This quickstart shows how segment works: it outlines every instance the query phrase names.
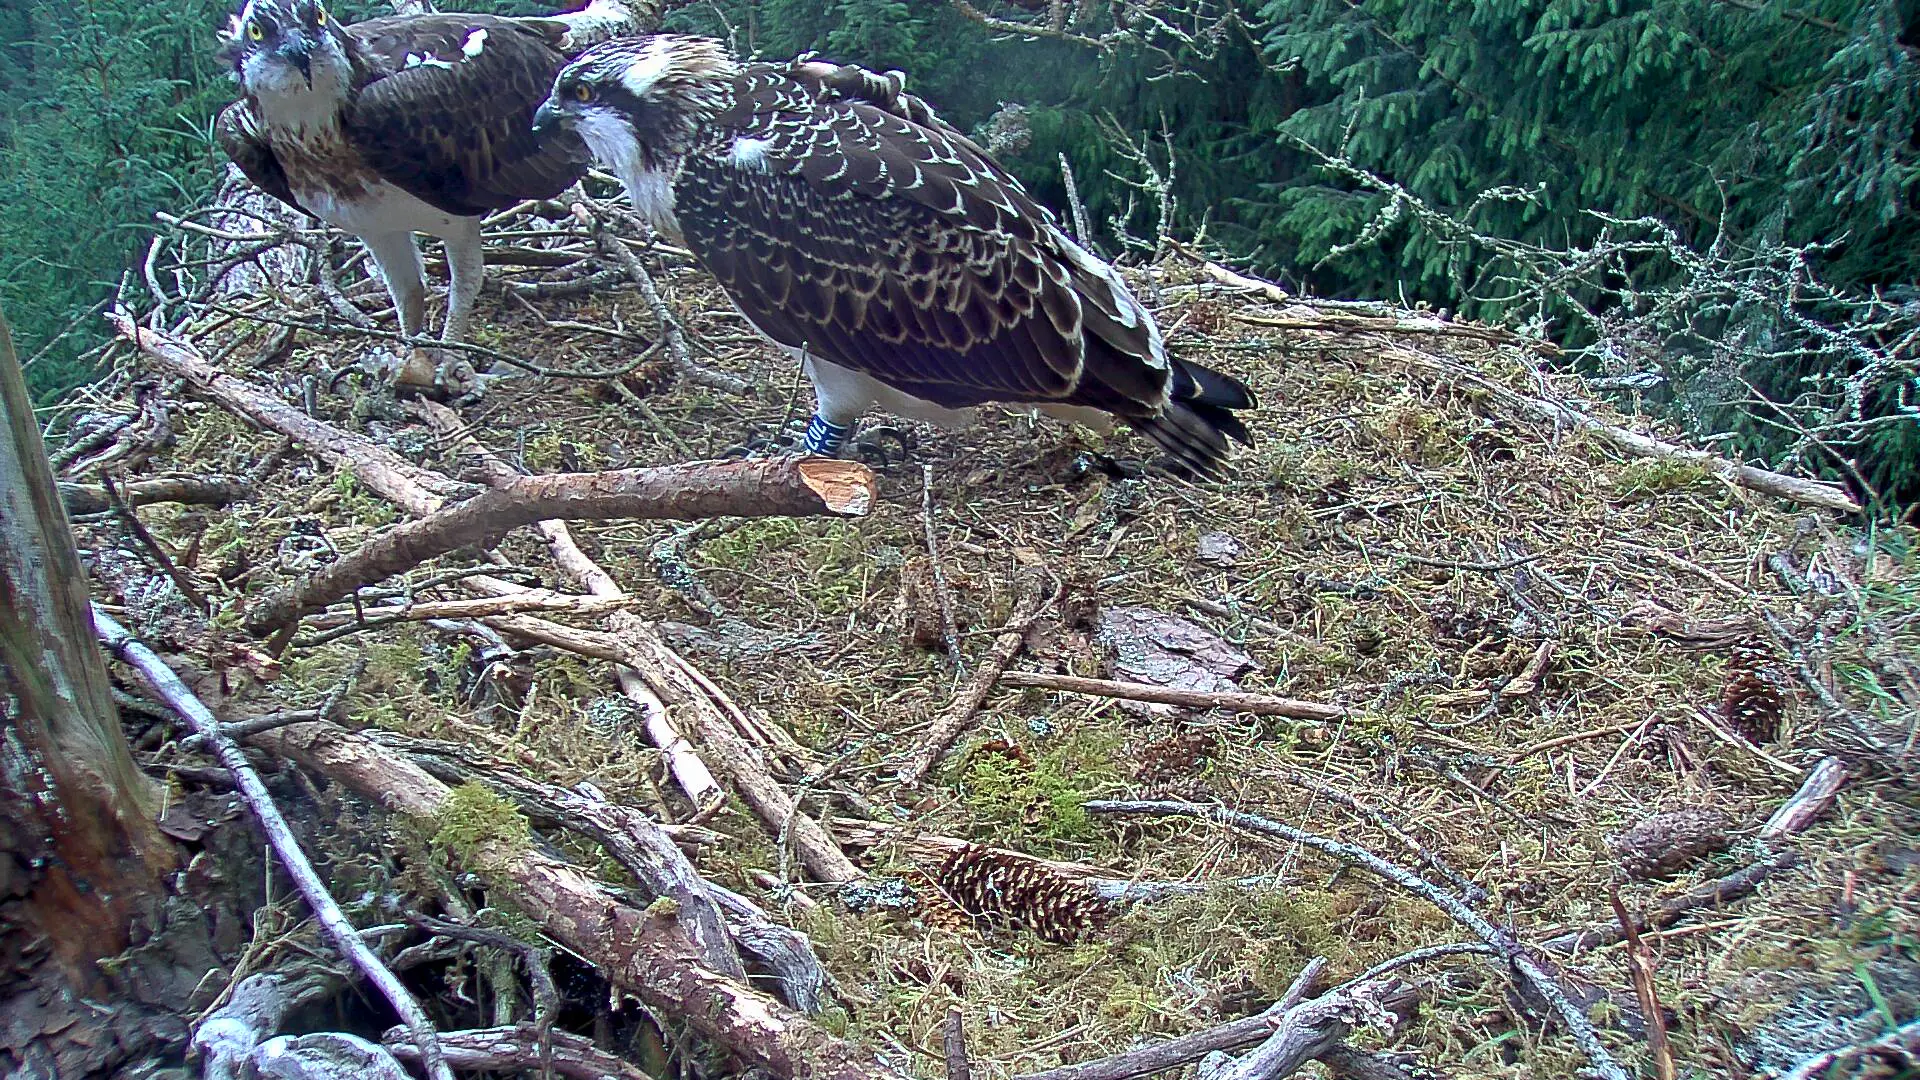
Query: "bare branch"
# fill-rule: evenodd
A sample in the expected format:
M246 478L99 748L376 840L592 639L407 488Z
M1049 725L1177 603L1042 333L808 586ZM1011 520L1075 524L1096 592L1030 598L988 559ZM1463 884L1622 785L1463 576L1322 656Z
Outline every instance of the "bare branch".
M862 465L830 459L782 458L712 462L607 472L516 477L469 500L396 527L256 606L247 619L250 630L264 635L314 608L464 545L490 546L515 528L548 519L675 518L838 515L863 516L874 501L872 474Z
M113 654L140 672L160 698L189 725L203 745L232 775L244 801L268 837L268 841L330 940L388 1001L406 1024L421 1052L429 1075L438 1080L452 1080L433 1027L417 1001L370 949L331 896L303 852L260 779L237 745L222 732L220 722L163 662L96 604L92 611L97 637Z

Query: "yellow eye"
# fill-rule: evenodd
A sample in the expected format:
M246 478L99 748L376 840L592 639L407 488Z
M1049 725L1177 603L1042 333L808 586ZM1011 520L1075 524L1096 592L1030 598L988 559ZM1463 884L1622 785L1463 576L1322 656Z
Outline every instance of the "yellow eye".
M249 22L246 28L246 33L249 40L256 42L262 41L265 35L262 26L257 22Z
M327 14L323 8L316 8L314 22L316 26L322 26L326 25L328 18Z
M575 86L573 94L576 100L582 103L587 103L592 101L594 97L594 92L591 86L583 83Z

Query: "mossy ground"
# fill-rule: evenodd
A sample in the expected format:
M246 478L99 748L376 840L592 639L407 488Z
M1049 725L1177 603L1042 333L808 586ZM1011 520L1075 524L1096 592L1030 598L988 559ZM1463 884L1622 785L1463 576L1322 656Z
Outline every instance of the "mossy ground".
M1221 293L1189 269L1169 264L1138 280L1169 326L1183 306L1208 305L1172 337L1176 351L1246 378L1264 404L1250 422L1260 441L1224 485L1201 488L1075 468L1084 452L1145 455L1146 443L998 413L960 433L917 428L912 463L882 470L877 508L867 519L736 522L688 537L683 562L720 607L696 603L653 554L680 526L585 522L574 533L652 617L690 624L682 649L747 710L798 739L832 813L845 813L844 788L915 829L1105 866L1114 877L1220 882L1201 894L1130 908L1103 937L1075 947L929 928L908 913L856 914L766 890L754 873L791 870L737 803L708 824L728 838L702 856L702 869L810 932L845 992L831 1019L922 1074L939 1075L939 1025L951 1003L963 1006L980 1074L1004 1077L1195 1029L1270 999L1315 955L1341 977L1410 948L1465 936L1429 905L1324 857L1195 824L1099 819L1084 801L1138 792L1132 755L1186 723L1215 728L1220 746L1178 789L1405 858L1376 828L1286 782L1283 768L1306 770L1372 804L1494 895L1488 910L1524 940L1610 919L1608 835L1677 802L1711 805L1743 824L1736 848L1676 881L1622 886L1636 910L1754 858L1753 829L1799 782L1786 769L1717 738L1697 715L1716 708L1726 658L1644 633L1624 616L1646 600L1696 620L1769 611L1811 637L1852 706L1897 743L1910 731L1920 626L1920 566L1911 532L1860 537L1826 518L1724 484L1690 465L1618 459L1584 435L1542 429L1422 372L1382 359L1372 337L1263 330L1231 319L1254 301ZM1325 725L1228 715L1146 720L1102 699L1003 688L929 785L907 793L890 782L958 681L948 662L911 644L903 595L907 564L924 556L920 464L933 466L932 503L970 671L1016 600L1020 573L1044 568L1086 602L1153 607L1191 617L1245 648L1261 666L1245 688L1354 706L1353 720ZM1754 974L1850 979L1858 964L1914 958L1920 862L1901 761L1861 762L1835 813L1794 843L1806 861L1758 896L1649 936L1680 1062L1695 1075L1729 1075L1742 1040L1785 996L1753 997ZM368 666L345 707L353 722L460 741L555 783L591 779L611 796L672 818L687 812L600 665L536 649L490 671L472 640L409 624L293 649L270 695L311 705L360 657ZM657 363L610 383L510 379L466 413L484 442L527 470L613 468L711 455L805 413L793 366L756 342L700 273L668 258L657 272L705 362L749 380L758 392L738 397L677 382ZM217 511L154 507L141 514L226 613L303 571L296 535L348 550L400 517L347 475L294 453L249 502ZM1580 1063L1567 1041L1513 1023L1498 970L1457 960L1424 970L1426 1006L1397 1041L1460 1077L1568 1076ZM211 406L176 410L177 440L147 471L252 475L280 444ZM482 305L489 346L580 369L622 363L626 346L603 336L543 328L523 306L491 296ZM319 414L455 474L466 464L417 430L322 393ZM302 374L355 363L363 343L301 336L290 353L238 368L297 399ZM1799 768L1848 743L1841 723L1800 690L1773 758ZM1527 351L1426 336L1397 345L1444 352L1529 393L1544 379ZM645 306L627 289L537 304L546 318L651 327ZM1102 675L1071 626L1055 625L1026 664ZM495 551L529 578L563 589L536 537L522 531ZM1519 673L1545 638L1557 646L1540 688L1487 705L1484 693ZM233 320L195 329L207 353L251 356L255 329ZM1832 586L1811 600L1793 596L1765 563L1782 551ZM1614 991L1630 987L1618 947L1579 957L1575 969ZM1228 532L1244 552L1226 569L1195 560L1199 536ZM861 856L874 873L912 877L904 847L889 842ZM410 574L412 585L481 560L466 551ZM1609 1030L1616 1052L1642 1061L1640 1040Z

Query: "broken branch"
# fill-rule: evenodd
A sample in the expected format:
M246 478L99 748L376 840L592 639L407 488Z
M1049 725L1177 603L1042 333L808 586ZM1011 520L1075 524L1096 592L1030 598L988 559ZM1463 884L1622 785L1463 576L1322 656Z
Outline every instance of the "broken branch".
M673 915L658 911L644 912L622 903L579 868L538 851L495 842L473 852L472 870L512 893L516 902L549 936L598 968L609 981L633 993L648 1005L686 1021L692 1029L752 1066L782 1080L906 1080L864 1049L833 1034L769 996L712 971ZM417 766L363 736L324 722L286 726L255 738L253 744L322 774L386 809L428 823L436 820L449 794L448 787Z
M598 1049L589 1038L561 1031L548 1032L550 1054L544 1057L536 1025L526 1023L511 1026L444 1032L441 1036L449 1064L464 1071L532 1073L549 1066L554 1074L574 1080L654 1080L650 1075L621 1058ZM401 1029L395 1028L382 1037L387 1049L403 1062L417 1062L418 1052L400 1040Z
M861 464L818 458L770 458L588 473L520 476L465 501L392 528L350 554L267 599L249 614L248 629L262 636L312 609L464 545L491 546L513 529L547 519L668 518L865 515L874 500L872 473Z
M1306 832L1276 821L1220 807L1173 801L1143 800L1093 800L1083 806L1090 813L1193 817L1310 847L1357 866L1425 898L1484 941L1500 950L1503 958L1556 1013L1597 1074L1609 1080L1628 1080L1628 1075L1600 1041L1597 1032L1583 1010L1566 996L1555 977L1509 934L1472 910L1459 898L1414 873L1359 847Z
M223 506L252 497L253 484L239 478L166 477L121 485L118 490L123 503L131 509L157 503L179 503L193 505ZM61 482L58 486L69 515L105 512L113 506L105 486Z
M185 340L135 325L123 312L112 312L106 316L119 334L133 343L160 368L182 379L226 408L260 426L293 438L325 463L346 468L376 493L417 516L437 510L445 499L468 496L477 489L416 465L368 439L346 433L283 402L256 385L212 366Z

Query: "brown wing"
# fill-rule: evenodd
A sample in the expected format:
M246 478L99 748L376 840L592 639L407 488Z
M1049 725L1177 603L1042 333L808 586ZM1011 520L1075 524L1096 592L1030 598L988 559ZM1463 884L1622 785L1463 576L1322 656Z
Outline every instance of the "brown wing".
M254 115L244 99L231 104L220 113L215 122L215 135L222 149L249 180L262 190L304 213L309 213L294 196L283 168L266 140L260 137Z
M824 98L771 69L753 67L741 76L739 107L720 119L721 136L689 161L675 188L675 212L690 248L723 283L747 317L776 340L870 375L916 396L953 407L997 400L1080 402L1139 416L1164 405L1168 370L1150 321L1132 298L1096 274L1105 266L1074 250L1013 179L963 139L856 100ZM1128 343L1124 356L1104 340L1110 333ZM1089 330L1101 340L1089 350Z
M585 144L572 135L538 140L531 131L532 112L546 96L565 57L555 45L562 24L462 14L373 19L348 28L374 73L360 88L345 118L347 134L367 164L389 181L448 213L477 215L527 199L552 197L583 175L589 157Z

